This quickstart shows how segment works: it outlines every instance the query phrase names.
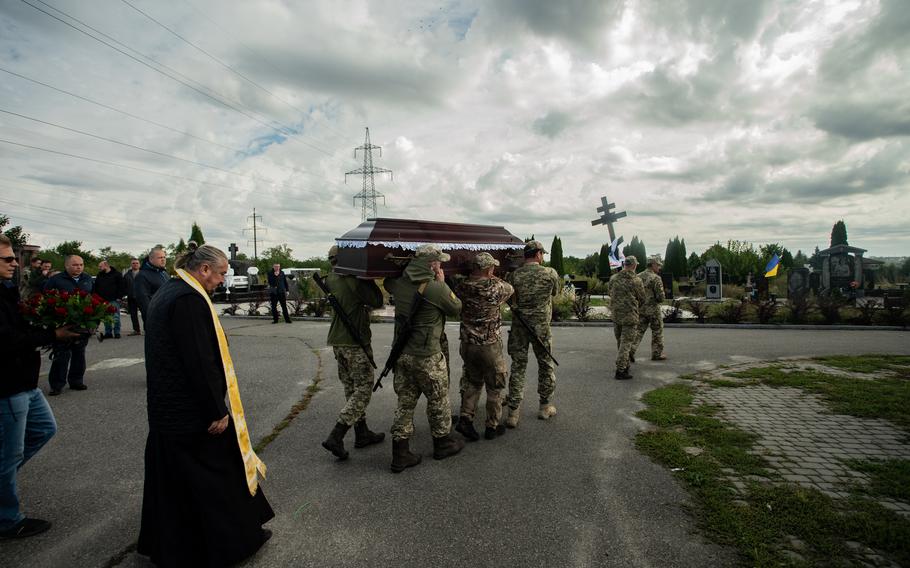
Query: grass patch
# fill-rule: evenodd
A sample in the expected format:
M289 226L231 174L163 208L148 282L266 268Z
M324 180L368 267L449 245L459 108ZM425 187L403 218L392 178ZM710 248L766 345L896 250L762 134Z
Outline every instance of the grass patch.
M866 460L846 460L846 465L856 471L868 474L871 478L868 484L858 485L855 489L859 492L874 496L885 497L910 503L910 460L893 459L889 460L874 461Z
M910 356L884 355L873 354L860 356L835 356L817 357L813 359L830 366L854 372L867 373L874 373L884 371L892 371L907 377L910 370Z
M725 379L708 379L703 381L712 386L719 387L726 387L733 388L750 386L754 385L758 383L758 381L751 380L743 381L736 381Z
M694 387L679 382L646 393L642 398L647 407L636 415L657 425L659 429L638 433L636 446L654 460L674 470L673 475L686 485L693 497L693 513L699 525L715 542L736 547L748 566L830 566L833 559L851 559L856 552L846 546L846 541L857 541L885 553L898 563L910 566L910 522L871 500L857 496L845 503L839 502L818 491L781 483L776 475L768 472L764 459L750 453L756 437L716 418L717 407L694 404ZM881 491L909 491L910 484L904 476L910 475L910 461L899 464L865 464L871 476L880 475L889 482ZM750 369L750 378L784 381L791 375L779 368ZM737 493L730 478L731 472L740 480L751 474L773 479L773 484L748 482L744 491ZM797 551L804 561L785 555L793 536L805 544ZM809 385L828 378L811 376L799 379ZM692 447L699 448L701 452L691 452Z
M831 375L815 370L789 369L780 365L773 365L768 367L760 367L729 373L736 378L756 379L769 386L800 388L821 395L828 403L832 412L867 418L883 418L910 432L910 381L900 378L857 379ZM858 367L864 363L857 362L853 364ZM853 359L866 359L864 356Z

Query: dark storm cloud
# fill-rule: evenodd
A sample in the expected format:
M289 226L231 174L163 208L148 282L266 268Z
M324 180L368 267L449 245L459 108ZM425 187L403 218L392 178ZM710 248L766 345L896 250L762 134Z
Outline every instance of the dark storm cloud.
M622 14L623 2L614 0L502 0L495 2L485 3L482 14L489 19L490 30L523 27L540 37L556 39L568 44L594 51L606 43L606 34Z
M554 140L557 136L572 124L572 115L558 111L550 111L545 115L535 120L532 125L533 131Z
M843 101L834 102L814 111L813 116L817 127L832 134L855 140L867 140L877 138L901 136L910 136L910 101L904 97L889 99L877 97L873 100Z

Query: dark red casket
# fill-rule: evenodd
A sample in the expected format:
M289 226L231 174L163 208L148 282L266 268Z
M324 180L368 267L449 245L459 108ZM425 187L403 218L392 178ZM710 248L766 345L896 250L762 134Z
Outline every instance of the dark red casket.
M522 262L524 241L501 227L493 226L403 219L372 218L335 240L339 250L335 272L367 278L380 278L400 275L403 269L413 256L416 248L423 244L434 243L453 258L442 265L447 274L461 273L466 274L471 271L471 260L480 252L488 252L501 263L495 272L500 275L517 267Z

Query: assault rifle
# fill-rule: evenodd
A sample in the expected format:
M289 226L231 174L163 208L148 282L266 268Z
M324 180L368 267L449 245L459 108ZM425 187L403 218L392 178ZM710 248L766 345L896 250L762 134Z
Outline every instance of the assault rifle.
M351 321L338 300L328 287L326 279L320 276L319 273L314 273L313 277L318 287L322 290L332 307L335 314L337 314L344 326L354 340L361 348L364 352L373 368L376 369L377 367L372 355L371 351L362 339L357 329Z
M396 317L396 323L401 321L397 336L390 350L390 353L382 371L373 388L373 392L382 387L381 380L394 369L394 366L402 353L413 331L413 323L417 313L426 300L422 293L425 288L426 284L423 284L415 294L408 317L403 322Z
M542 349L557 366L560 365L544 342L539 337L529 322L525 318L519 309L515 306L510 304L510 308L513 315L527 331L536 345Z

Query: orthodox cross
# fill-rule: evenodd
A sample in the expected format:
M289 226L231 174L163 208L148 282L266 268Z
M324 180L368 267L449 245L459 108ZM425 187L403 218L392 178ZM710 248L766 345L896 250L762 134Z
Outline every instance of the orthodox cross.
M232 260L236 260L236 255L239 250L239 249L236 244L237 243L230 243L228 250L230 254L230 259Z
M607 225L609 232L611 244L616 239L613 224L615 222L627 215L625 211L621 212L611 212L610 210L615 208L615 203L609 203L606 197L601 198L602 204L596 211L603 214L600 218L591 221L592 227L601 224Z

